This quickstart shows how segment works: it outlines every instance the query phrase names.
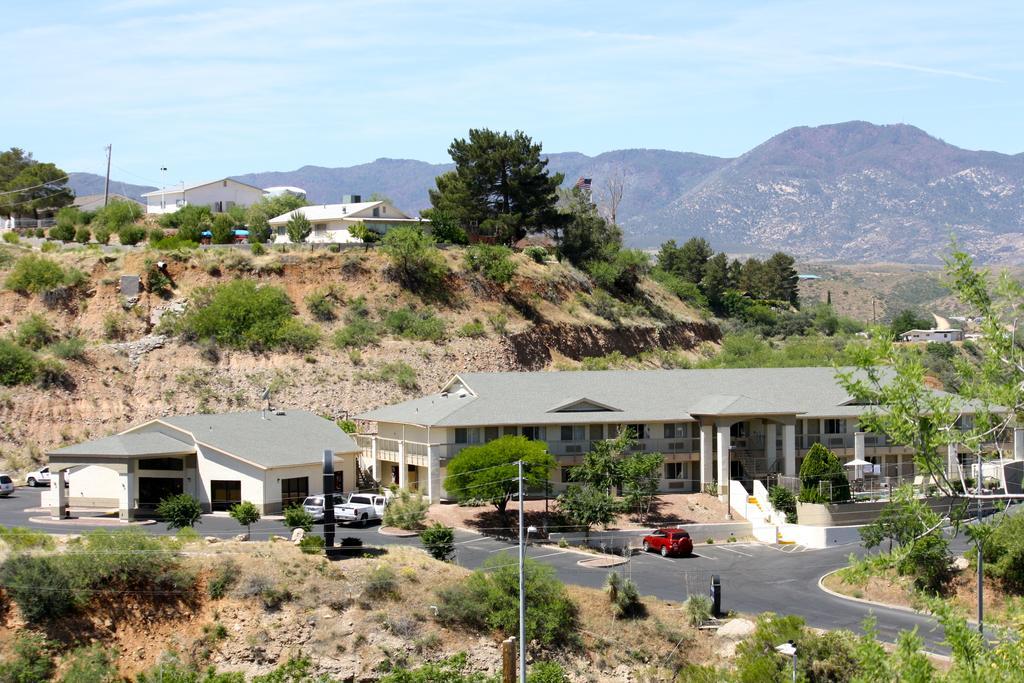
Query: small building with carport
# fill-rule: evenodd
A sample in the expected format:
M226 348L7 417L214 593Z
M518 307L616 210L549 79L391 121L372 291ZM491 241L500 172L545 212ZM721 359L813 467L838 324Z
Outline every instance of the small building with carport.
M161 498L185 492L197 498L205 512L225 511L243 500L252 502L265 514L276 513L310 495L323 494L322 471L324 450L334 451L334 491L356 488L358 448L350 436L331 421L301 409L173 416L149 420L117 434L48 452L52 488L44 494L43 505L52 509L54 517L65 517L67 507L117 509L121 520L131 520L140 511L154 510Z

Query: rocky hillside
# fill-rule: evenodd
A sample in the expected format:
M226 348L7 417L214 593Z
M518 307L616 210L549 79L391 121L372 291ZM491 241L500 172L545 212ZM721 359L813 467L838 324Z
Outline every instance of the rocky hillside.
M141 250L110 253L79 249L47 255L65 266L79 268L88 278L76 295L50 306L39 296L0 290L0 336L13 335L31 314L42 315L63 337L76 336L88 341L83 359L63 361L69 376L67 387L44 389L34 385L0 387L0 449L10 470L21 471L50 447L105 435L147 418L178 412L257 409L261 390L269 385L277 405L307 409L337 418L434 390L458 371L527 370L572 366L585 357L618 351L630 355L660 347L674 350L649 362L665 364L694 355L704 343L718 341L719 329L654 283L645 281L640 298L629 302L596 298L589 278L572 267L552 261L540 264L517 254L517 271L511 284L502 287L464 269L461 249L442 252L451 270L445 300L426 303L391 280L385 256L373 250L272 252L259 256L232 247L203 251L162 253ZM161 333L161 316L187 307L197 288L228 282L237 277L283 288L296 306L300 318L319 327L322 341L308 353L256 353L199 346ZM444 329L438 341L415 341L382 331L380 339L361 348L338 348L332 339L361 297L375 321L401 308L432 318ZM147 260L165 259L174 288L165 298L147 293L128 300L118 292L120 275L144 273ZM331 320L314 319L306 299L315 292L332 301ZM0 246L0 282L27 249ZM618 318L614 324L593 311Z

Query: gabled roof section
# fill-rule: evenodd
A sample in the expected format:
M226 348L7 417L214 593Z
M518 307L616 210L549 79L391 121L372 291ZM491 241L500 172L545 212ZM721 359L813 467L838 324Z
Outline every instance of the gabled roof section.
M712 416L769 415L781 415L803 413L790 406L777 405L770 401L756 399L743 395L709 395L702 398L688 408L689 414L693 416L701 415Z
M227 181L249 188L264 192L264 189L230 178L222 178L218 179L199 182L186 185L174 185L144 193L140 196L146 197L185 192L195 189Z
M621 409L607 404L584 397L580 397L557 405L546 412L553 413L569 413L592 412L621 412Z
M413 223L426 222L421 219L411 217L388 203L383 201L310 205L298 208L269 220L269 225L283 225L296 215L302 215L312 222L348 220L371 222L402 222ZM385 209L381 216L372 216L373 208L381 208Z
M116 458L149 456L154 457L193 454L196 450L194 443L184 441L163 433L155 432L126 433L110 436L65 447L49 452L48 456L87 456Z

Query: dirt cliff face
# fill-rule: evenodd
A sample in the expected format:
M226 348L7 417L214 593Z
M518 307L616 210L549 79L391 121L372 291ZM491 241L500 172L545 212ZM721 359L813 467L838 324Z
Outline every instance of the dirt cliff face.
M554 262L539 264L517 255L517 274L509 285L499 286L463 269L460 250L443 253L452 271L446 298L426 304L391 281L384 256L371 250L338 254L301 252L257 256L227 248L177 256L142 251L103 256L88 252L59 253L52 258L88 273L88 284L77 297L58 306L47 306L40 297L0 291L0 335L9 335L32 313L43 315L63 335L74 333L89 341L84 359L65 362L72 382L67 388L0 387L0 466L16 472L25 470L48 449L110 434L140 421L173 413L258 409L263 388L270 387L275 405L306 409L335 419L439 389L454 373L469 371L541 370L615 352L629 356L656 349L672 349L678 358L696 354L701 345L719 340L719 328L651 282L644 282L641 302L623 302L615 325L587 308L593 290L588 277L571 267ZM197 288L224 282L239 276L283 288L294 301L300 317L321 327L324 341L311 353L254 353L221 349L214 357L192 344L154 334L156 322L165 311L184 308ZM364 296L374 318L402 306L430 307L446 324L446 338L439 343L387 337L358 351L336 349L330 340L343 323L347 303ZM145 292L128 301L117 289L120 275L143 273L146 260L165 259L175 288L166 299ZM313 321L304 303L308 294L331 287L339 300L334 321ZM404 387L374 378L383 365L400 362L411 366L416 385ZM0 280L13 262L0 266ZM119 339L109 339L115 321ZM465 326L478 323L471 337Z

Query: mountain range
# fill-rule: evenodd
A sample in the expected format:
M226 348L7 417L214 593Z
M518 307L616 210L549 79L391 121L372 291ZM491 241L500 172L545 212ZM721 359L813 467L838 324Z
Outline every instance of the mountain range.
M593 157L574 152L549 154L549 168L565 174L567 186L581 176L592 178L595 200L602 204L609 178L621 177L624 188L617 215L630 245L651 248L670 238L681 241L695 235L706 237L716 248L739 253L762 253L781 249L805 259L931 263L939 261L953 234L980 260L1024 264L1024 155L960 149L907 124L879 125L856 121L789 129L734 159L662 150L635 149L611 151ZM429 206L427 193L437 175L451 169L452 165L383 158L366 164L335 168L305 166L294 171L251 173L233 177L258 186L292 185L304 188L311 203L339 202L342 194L383 194L404 210L417 211ZM75 173L70 184L80 193L79 184L99 177ZM146 191L153 188L111 183L119 192Z

